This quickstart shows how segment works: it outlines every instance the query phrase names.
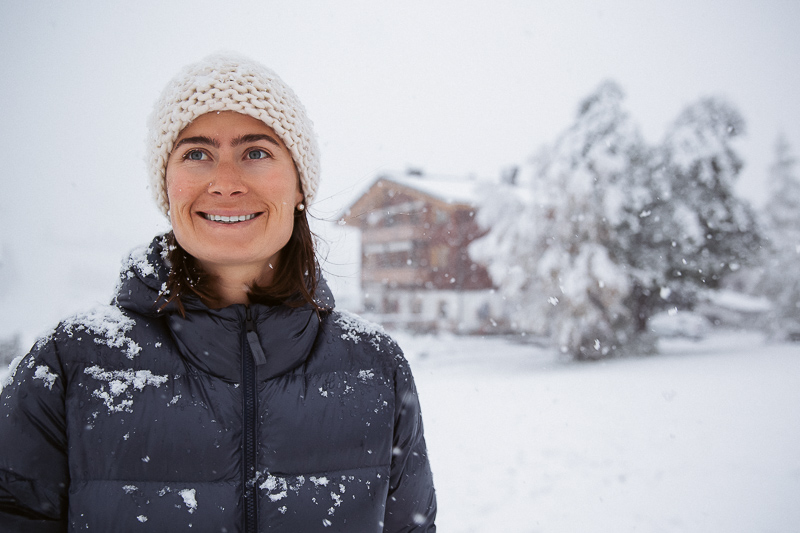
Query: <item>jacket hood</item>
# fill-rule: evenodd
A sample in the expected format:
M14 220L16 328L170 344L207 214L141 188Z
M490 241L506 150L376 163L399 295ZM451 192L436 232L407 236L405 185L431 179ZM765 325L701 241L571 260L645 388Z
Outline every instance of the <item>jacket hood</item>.
M124 309L147 316L163 317L183 357L200 370L233 382L240 382L242 355L245 351L248 308L260 344L266 356L266 363L257 367L258 379L265 380L290 371L304 362L313 346L319 327L319 315L309 304L299 307L237 304L219 309L210 309L200 299L190 295L182 298L186 316L181 316L175 303L165 304L164 294L169 273L166 236L162 235L155 238L148 246L134 250L124 264L114 303ZM325 280L321 277L314 300L327 312L334 308L335 301Z
M167 258L168 246L166 234L154 238L149 245L140 247L132 251L123 264L113 303L121 307L148 316L158 316L178 311L175 303L166 304L165 295L170 268ZM335 306L335 300L324 277L320 273L318 277L319 281L314 300L322 308L330 312ZM186 310L208 310L207 306L194 296L190 295L181 298Z

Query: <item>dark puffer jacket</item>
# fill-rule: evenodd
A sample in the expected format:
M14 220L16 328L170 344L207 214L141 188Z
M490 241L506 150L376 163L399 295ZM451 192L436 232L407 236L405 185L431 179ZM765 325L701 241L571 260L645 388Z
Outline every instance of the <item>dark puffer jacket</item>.
M215 311L188 297L184 319L171 307L159 311L154 305L167 274L162 257L163 241L158 240L130 258L113 305L64 322L19 362L0 398L0 531L141 531L240 532L261 531L306 532L435 531L436 502L424 440L419 404L410 370L399 348L381 329L347 313L330 311L318 316L314 309L236 305ZM318 297L332 310L333 301L324 285Z

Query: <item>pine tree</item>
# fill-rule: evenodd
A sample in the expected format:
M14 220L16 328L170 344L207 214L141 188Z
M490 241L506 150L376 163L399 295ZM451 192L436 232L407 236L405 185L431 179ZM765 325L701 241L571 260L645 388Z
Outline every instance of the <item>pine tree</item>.
M528 187L506 185L486 192L477 219L489 232L470 249L474 259L485 264L510 306L513 324L520 330L547 331L560 348L577 359L603 358L629 351L640 353L654 350L655 340L647 327L650 316L671 306L690 310L701 291L718 288L725 276L752 262L762 243L751 208L733 193L742 164L730 141L743 130L744 122L735 108L717 99L704 99L682 111L660 147L648 148L622 106L623 94L617 85L607 81L581 103L576 120L552 145L541 151L532 161L533 179Z
M476 216L478 224L488 232L470 245L469 254L472 259L486 266L491 277L505 301L506 319L512 330L543 334L548 332L547 302L541 297L542 289L540 277L530 274L536 271L539 258L544 251L543 232L539 225L545 220L539 215L538 206L532 202L537 196L532 186L539 182L524 181L520 183L506 183L485 185L479 193L481 200ZM548 156L548 147L544 147L531 161L534 172L542 167Z
M606 82L581 103L576 121L556 143L551 164L542 175L546 186L549 209L545 210L547 246L539 262L538 274L545 281L548 300L553 304L553 338L562 349L577 359L592 359L618 355L628 349L641 348L631 311L626 302L633 288L631 271L622 251L627 247L617 229L625 217L626 198L636 193L637 168L647 153L638 130L622 107L623 93L614 82Z
M575 123L562 134L554 144L534 158L532 187L522 195L506 190L504 195L515 197L502 203L503 193L489 195L479 210L479 221L490 229L483 241L471 249L474 259L486 263L496 283L501 287L519 326L525 330L543 324L557 346L577 359L594 359L616 355L635 344L637 331L626 301L632 287L629 268L622 260L616 227L620 224L627 195L631 195L637 167L647 156L640 134L622 107L623 93L614 82L606 82L580 104Z
M763 220L769 243L763 279L760 286L773 305L768 322L768 328L773 338L800 341L800 259L800 179L795 169L796 161L785 138L781 135L776 144L775 161L769 170L769 196L763 212Z
M755 262L759 256L762 240L754 213L747 202L736 196L734 188L743 164L732 145L732 140L744 131L744 120L733 106L717 98L704 98L686 108L670 128L658 156L654 173L664 180L667 188L648 210L660 219L662 233L669 239L660 241L655 247L662 256L665 264L662 287L672 304L690 309L696 301L698 292L719 288L723 279L743 266Z
M490 276L503 297L505 304L505 319L512 330L541 333L546 325L530 296L538 292L538 278L529 274L536 269L536 242L535 219L531 217L530 190L526 185L505 183L484 186L480 192L481 202L476 214L478 225L489 230L486 234L470 244L469 255L473 260L486 266Z

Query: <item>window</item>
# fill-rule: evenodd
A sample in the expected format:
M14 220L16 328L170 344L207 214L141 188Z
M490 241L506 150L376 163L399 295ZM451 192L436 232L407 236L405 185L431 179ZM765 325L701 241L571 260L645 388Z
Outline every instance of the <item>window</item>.
M443 267L447 265L448 261L449 251L449 247L446 245L437 245L432 248L431 253L431 267Z
M399 313L399 303L396 298L392 298L387 296L383 300L383 313Z

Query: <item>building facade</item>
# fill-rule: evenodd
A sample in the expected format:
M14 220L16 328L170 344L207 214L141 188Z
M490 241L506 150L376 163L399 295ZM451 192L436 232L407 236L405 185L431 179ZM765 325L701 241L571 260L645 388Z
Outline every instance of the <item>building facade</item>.
M342 217L345 224L361 229L361 279L363 295L363 314L385 325L420 331L449 331L463 333L491 331L497 326L497 317L501 312L498 297L486 269L470 260L467 245L483 234L475 221L475 181L438 178L421 175L386 175L378 177L365 193L352 204Z

